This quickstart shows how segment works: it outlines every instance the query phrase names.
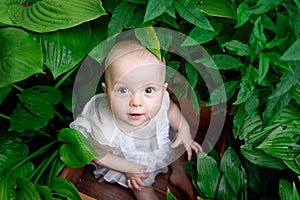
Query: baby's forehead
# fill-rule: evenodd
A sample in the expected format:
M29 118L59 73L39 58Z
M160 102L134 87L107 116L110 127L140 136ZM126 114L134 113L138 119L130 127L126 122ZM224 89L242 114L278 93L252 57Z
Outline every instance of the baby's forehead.
M158 63L162 63L160 60L145 47L141 45L138 41L134 40L127 40L129 41L124 41L120 42L113 46L106 58L105 63L105 68L108 68L110 65L119 60L125 60L128 58L140 60L138 59L147 59L147 61L151 60L151 62Z

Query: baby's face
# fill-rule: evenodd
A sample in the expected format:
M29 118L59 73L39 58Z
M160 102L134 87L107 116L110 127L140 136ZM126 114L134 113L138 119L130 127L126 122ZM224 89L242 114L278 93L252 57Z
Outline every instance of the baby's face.
M160 61L152 55L139 55L136 53L132 53L118 59L111 65L107 71L106 80L107 85L103 83L102 85L107 94L109 104L118 126L121 130L126 132L135 130L147 124L158 112L161 105L164 92L166 88L166 84L164 85L165 76L164 67Z

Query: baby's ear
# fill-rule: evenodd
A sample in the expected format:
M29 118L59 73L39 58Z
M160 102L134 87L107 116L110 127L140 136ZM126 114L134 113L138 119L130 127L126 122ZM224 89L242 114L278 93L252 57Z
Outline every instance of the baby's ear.
M101 85L104 92L106 93L107 87L105 82L102 82Z
M164 89L167 89L168 85L168 83L165 83L164 85Z

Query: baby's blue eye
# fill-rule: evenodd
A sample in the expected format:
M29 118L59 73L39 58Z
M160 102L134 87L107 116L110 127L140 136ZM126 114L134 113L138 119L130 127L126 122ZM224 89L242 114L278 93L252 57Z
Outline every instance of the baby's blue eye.
M129 93L129 90L126 88L120 88L118 91L123 94Z
M155 91L154 88L150 87L149 87L145 89L145 93L150 94L154 92Z

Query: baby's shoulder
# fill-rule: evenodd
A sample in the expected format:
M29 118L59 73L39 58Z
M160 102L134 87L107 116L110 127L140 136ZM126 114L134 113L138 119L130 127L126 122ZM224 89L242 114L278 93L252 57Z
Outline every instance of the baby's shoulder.
M92 115L100 111L100 112L104 112L108 110L108 107L106 95L105 93L100 93L95 95L86 103L82 112L83 115Z

